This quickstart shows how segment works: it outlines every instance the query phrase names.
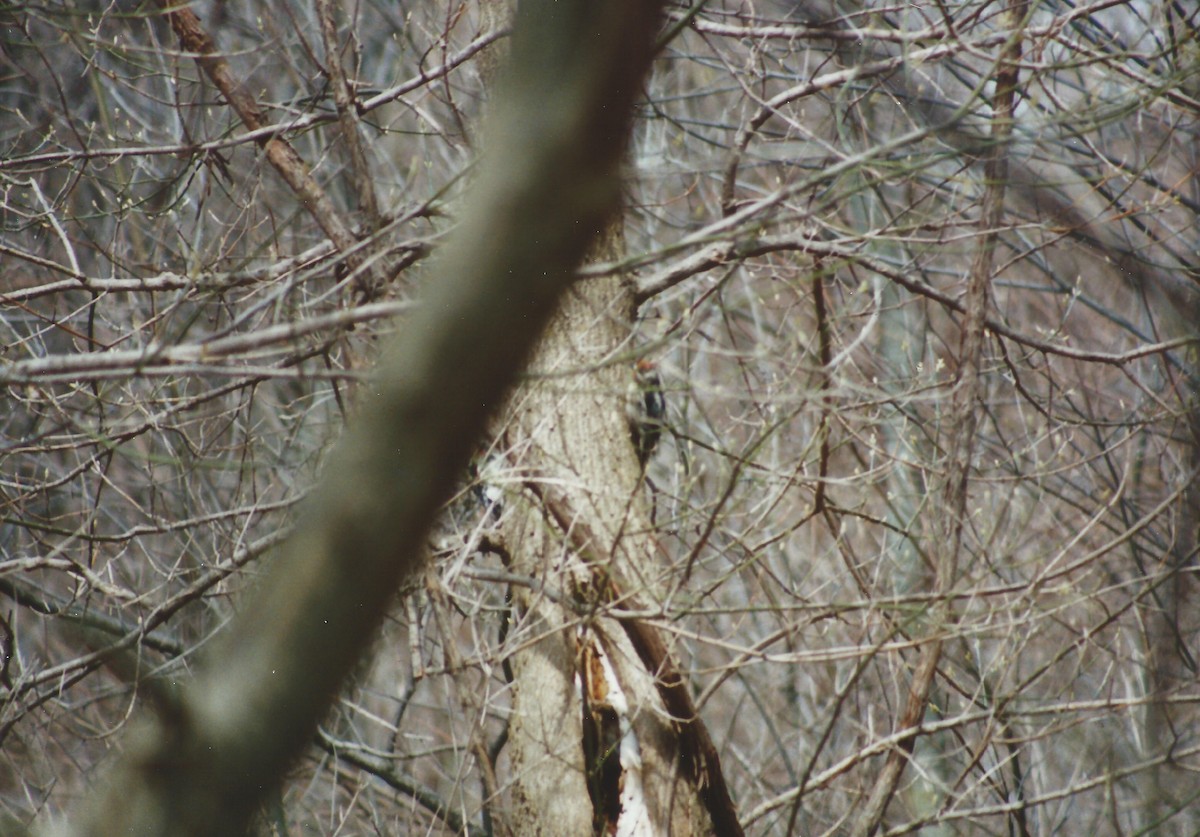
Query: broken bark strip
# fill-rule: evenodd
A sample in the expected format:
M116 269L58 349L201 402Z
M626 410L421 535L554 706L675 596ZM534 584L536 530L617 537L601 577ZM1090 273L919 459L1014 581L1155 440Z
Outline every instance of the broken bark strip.
M693 782L718 834L740 837L743 833L720 763L719 755L705 724L698 714L687 685L654 626L641 619L627 618L619 620L644 665L654 676L656 686L668 712L674 720L679 734L681 763Z
M611 667L604 659L606 654L601 638L595 635L577 637L576 646L577 677L580 683L584 760L587 787L593 810L593 833L598 835L618 833L622 812L622 794L628 787L622 750L621 715L613 702L613 687L616 676ZM622 706L622 711L627 712L629 706ZM625 703L624 696L620 696L621 702Z
M216 86L249 131L261 129L268 124L252 95L233 74L224 56L219 53L213 40L203 28L197 16L188 7L172 6L170 0L157 0L184 50L190 54L202 70ZM289 142L277 135L267 135L254 140L263 150L268 160L289 186L304 207L341 253L349 252L358 241L326 193L312 175L307 165Z
M687 684L656 628L644 619L615 615L645 668L651 675L660 697L675 726L679 744L679 762L684 774L694 787L710 818L716 834L726 837L740 837L744 834L720 764L719 754L694 704ZM609 562L596 554L596 544L602 543L585 520L572 512L566 499L547 486L530 481L529 487L540 498L573 550L594 569L593 577L598 595L609 604L621 603L638 611L646 610L634 595L620 591L615 580L608 575Z

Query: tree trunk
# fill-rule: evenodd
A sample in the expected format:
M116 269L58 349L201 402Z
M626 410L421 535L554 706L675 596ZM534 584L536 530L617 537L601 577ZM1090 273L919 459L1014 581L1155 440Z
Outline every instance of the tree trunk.
M678 710L670 711L635 633L655 629L613 619L608 608L655 601L655 581L665 569L657 556L645 486L624 411L636 349L629 338L634 308L632 289L619 277L604 277L575 285L549 326L529 367L528 380L514 396L502 432L524 480L526 500L507 528L514 571L539 583L516 591L513 717L508 745L513 768L514 828L518 834L571 835L598 833L694 835L715 833L688 739L699 720L681 726ZM595 253L603 261L617 260L624 247L619 227L611 228ZM733 814L712 752L706 753L722 793L723 817Z

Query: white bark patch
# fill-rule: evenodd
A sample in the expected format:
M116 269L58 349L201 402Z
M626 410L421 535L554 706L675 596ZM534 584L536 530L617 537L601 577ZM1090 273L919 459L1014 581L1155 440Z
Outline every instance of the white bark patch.
M653 825L643 788L643 768L640 747L629 717L629 703L606 653L600 643L595 643L595 649L603 670L608 702L616 713L620 724L621 739L619 749L619 759L621 767L621 789L620 794L621 812L615 837L658 837Z

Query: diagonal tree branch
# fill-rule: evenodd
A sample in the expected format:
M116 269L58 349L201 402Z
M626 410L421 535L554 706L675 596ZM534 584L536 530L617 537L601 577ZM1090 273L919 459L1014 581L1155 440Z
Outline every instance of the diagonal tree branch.
M653 677L655 687L678 732L680 766L695 787L717 833L725 837L739 837L744 833L721 766L719 753L697 708L688 683L672 657L658 629L650 621L634 616L621 616L619 622L647 672ZM531 481L528 485L540 499L572 547L590 567L603 569L593 571L597 592L612 605L619 601L629 610L647 611L637 595L620 590L616 579L607 577L613 562L610 556L596 555L596 545L604 542L579 515L574 513L567 498L549 486Z
M185 51L191 54L204 72L217 87L249 131L259 130L268 124L252 95L236 77L197 17L190 8L172 5L171 0L159 0L167 19ZM279 135L267 135L256 139L268 160L293 191L298 199L340 252L350 251L356 243L355 237L335 206L293 146Z

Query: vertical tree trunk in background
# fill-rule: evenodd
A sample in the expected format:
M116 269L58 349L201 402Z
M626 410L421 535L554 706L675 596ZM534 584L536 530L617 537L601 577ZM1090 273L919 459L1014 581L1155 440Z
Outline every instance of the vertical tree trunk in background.
M652 599L657 559L646 498L624 411L633 351L629 341L633 312L632 291L618 276L576 284L548 328L529 369L529 379L513 398L504 440L524 476L532 502L520 508L509 529L515 571L543 582L547 588L516 590L513 716L508 747L513 767L515 833L578 835L592 832L594 812L602 829L604 803L588 795L611 798L618 788L610 782L605 789L584 746L584 716L589 713L579 695L588 675L584 659L600 648L629 706L627 735L635 742L641 765L623 764L618 819L642 818L643 833L689 835L714 833L697 789L680 766L682 744L654 681L621 623L604 613L613 589L644 601ZM618 225L609 228L595 254L602 262L619 258L624 246ZM609 696L589 717L620 701ZM620 729L626 719L607 721ZM525 636L540 637L527 646Z
M1176 386L1185 391L1181 400L1191 408L1177 420L1180 460L1192 469L1191 482L1181 493L1175 541L1148 572L1158 580L1152 583L1140 603L1145 627L1145 658L1143 666L1143 687L1147 702L1141 717L1143 747L1140 756L1153 764L1137 778L1143 802L1140 820L1147 833L1154 832L1164 821L1180 822L1182 827L1195 827L1197 814L1180 819L1180 812L1197 812L1197 792L1194 774L1171 759L1171 753L1181 742L1176 708L1171 699L1185 693L1196 682L1197 650L1184 639L1195 634L1197 619L1195 605L1197 552L1200 542L1200 407L1196 402L1197 372L1194 350L1182 356L1179 371L1167 373L1179 379ZM1173 315L1193 307L1175 309L1165 306L1162 321L1177 336L1195 336L1195 318Z
M628 336L631 302L615 279L577 284L553 319L528 369L530 378L513 399L505 446L522 452L518 463L528 482L552 487L602 540L594 546L601 553L611 553L613 511L632 500L636 479L629 479L629 467L635 467L620 409L622 364L612 363L616 350ZM513 564L517 573L542 580L564 598L554 601L534 591L515 591L517 637L529 631L544 638L513 655L514 695L509 747L513 768L516 833L586 834L592 831L592 812L585 776L582 717L575 684L578 616L568 607L574 591L591 588L590 567L569 549L537 497L513 519Z
M526 500L505 524L513 570L546 586L513 591L512 713L506 749L512 769L511 832L570 837L620 827L621 833L686 835L714 834L712 820L686 770L680 770L682 742L648 668L619 622L603 613L613 594L649 599L658 558L639 463L632 444L624 408L638 346L630 340L636 313L633 289L624 276L615 275L577 283L563 299L527 368L527 382L512 395L498 445L527 485ZM608 725L636 742L636 757L603 783L585 727L611 708L609 695L601 710L583 699L589 653L603 654L629 708L628 719L606 716ZM622 217L617 217L598 235L589 260L616 263L626 255ZM500 28L512 12L508 0L482 0L481 11L486 28ZM481 73L489 87L499 75L503 47L495 44L482 58ZM613 751L610 765L625 758Z

